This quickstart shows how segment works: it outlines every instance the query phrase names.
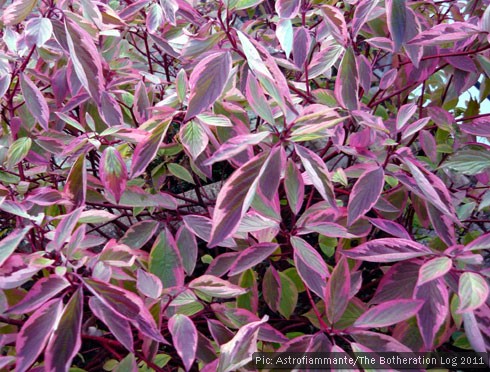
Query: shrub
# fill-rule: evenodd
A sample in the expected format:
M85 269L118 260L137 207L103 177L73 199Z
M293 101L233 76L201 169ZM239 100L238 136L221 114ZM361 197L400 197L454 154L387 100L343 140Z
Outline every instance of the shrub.
M489 116L484 110L490 90L490 9L487 1L451 1L357 0L341 1L259 0L199 1L174 0L104 1L4 0L1 12L0 71L1 126L0 149L0 273L1 368L24 370L172 370L178 368L229 371L245 366L254 351L399 351L490 350L487 260L490 193ZM477 96L460 100L473 85L479 88Z

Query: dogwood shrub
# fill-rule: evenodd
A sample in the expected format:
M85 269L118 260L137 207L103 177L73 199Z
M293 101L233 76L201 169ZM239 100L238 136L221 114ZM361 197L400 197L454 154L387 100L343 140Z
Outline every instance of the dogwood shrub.
M2 0L0 55L0 323L1 369L20 371L176 370L235 371L249 362L254 351L486 351L490 350L488 283L490 175L488 96L490 92L490 9L488 0L453 1L357 0L232 0L224 1L172 0Z

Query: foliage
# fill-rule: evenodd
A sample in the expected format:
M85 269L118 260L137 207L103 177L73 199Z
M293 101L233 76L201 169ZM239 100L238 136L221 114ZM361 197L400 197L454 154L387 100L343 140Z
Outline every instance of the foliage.
M2 0L0 55L0 235L0 292L1 368L25 371L40 365L46 370L172 370L236 370L249 362L253 351L369 351L490 350L488 264L490 191L489 114L479 111L490 92L490 9L488 0L453 1L357 0L334 1L268 0L53 1ZM459 97L476 84L481 95L461 103Z

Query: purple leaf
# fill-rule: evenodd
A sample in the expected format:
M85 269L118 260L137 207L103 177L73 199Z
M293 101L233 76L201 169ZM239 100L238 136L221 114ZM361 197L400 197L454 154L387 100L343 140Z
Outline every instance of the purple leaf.
M158 299L162 293L162 283L160 279L155 275L151 273L145 271L141 269L137 269L137 287L139 291L146 296L154 299Z
M149 271L160 279L163 285L163 288L180 287L184 284L184 269L181 256L173 236L166 227L158 236L151 250L149 262Z
M254 266L263 261L271 255L279 246L275 243L260 243L252 246L242 251L231 267L228 275L231 276L236 275Z
M123 125L123 118L120 105L114 97L108 93L104 91L101 96L101 100L100 113L101 116L104 120L106 124L110 127L121 125Z
M466 122L459 125L459 129L469 134L485 137L490 137L490 121L486 118L480 118L474 120L470 122Z
M104 90L104 81L101 58L97 49L90 35L73 21L65 17L65 23L66 39L69 50L70 58L77 76L80 82L97 104L101 103L101 95Z
M407 11L405 3L405 0L387 0L386 4L388 23L388 27L390 31L391 37L394 42L394 53L398 53L400 49L405 40L406 35L407 19Z
M247 292L247 290L239 286L233 284L227 281L211 275L203 275L191 281L188 286L192 289L197 290L209 296L217 298L228 298L238 296L243 294Z
M384 327L398 323L415 315L416 315L423 305L424 302L419 300L412 300L405 299L399 300L388 301L373 307L359 317L352 326L360 328L375 328Z
M210 333L215 341L218 345L221 345L226 343L232 339L234 335L235 334L226 327L219 321L212 319L207 319L207 323Z
M281 278L275 268L271 264L267 269L264 275L262 282L262 291L264 299L267 304L271 310L275 312L279 310L282 289L281 286Z
M207 242L209 242L212 228L212 220L204 216L196 215L187 215L183 216L183 220L187 228L198 237L202 239ZM236 247L236 244L233 239L229 238L221 242L219 246L230 248Z
M144 221L138 222L133 225L126 231L124 235L119 241L119 243L127 246L133 249L139 249L153 237L159 226L159 223L156 221L147 220L149 221Z
M103 185L112 195L118 204L126 186L127 174L126 165L119 151L110 145L103 151L100 161L100 178Z
M289 205L294 214L297 215L302 207L304 196L304 183L303 178L299 170L294 162L289 158L287 165L285 173L284 182L284 187Z
M332 36L340 45L345 46L348 44L349 36L347 29L346 23L343 12L337 8L333 6L327 5L323 5L321 8L325 15L324 19L326 28Z
M312 183L323 198L325 200L329 202L332 208L337 209L337 204L336 204L334 191L329 172L321 158L310 150L299 145L295 145L296 152L299 156Z
M168 324L169 330L172 336L174 346L178 354L182 360L186 371L190 370L196 356L197 342L197 331L195 326L191 319L185 315L180 314L176 314L169 319Z
M469 311L462 314L463 319L464 323L464 327L465 333L471 345L476 352L482 352L487 353L488 351L484 338L476 318L473 311Z
M62 216L61 220L55 230L54 237L52 244L54 250L60 250L65 243L71 235L75 227L79 220L83 210L83 207L81 207L76 209L72 212L63 216Z
M469 272L465 272L459 277L458 295L460 302L458 309L458 313L465 313L476 310L485 303L489 295L489 288L485 279L480 274Z
M426 262L421 266L418 279L417 286L420 286L426 283L439 278L443 276L452 269L452 260L447 257L437 257Z
M49 108L44 97L42 93L31 80L22 73L19 76L21 90L25 100L29 112L33 115L36 120L45 130L49 130L49 119L50 113Z
M130 324L127 320L115 312L96 297L90 297L89 304L90 308L94 315L102 321L108 328L111 333L128 351L133 352L133 339Z
M372 350L376 350L376 352L404 352L409 353L413 351L392 337L381 333L377 333L368 331L352 331L352 337L358 342Z
M299 69L303 70L304 65L307 60L311 42L311 37L309 33L309 30L303 27L296 28L296 31L294 36L293 51L292 49L293 54L293 58L294 62Z
M413 116L416 112L417 108L417 105L412 103L413 104L408 104L401 106L399 110L398 111L396 122L396 126L397 130L398 131L402 130L408 122Z
M155 321L149 311L144 304L140 297L131 292L107 283L92 279L85 279L84 283L89 290L108 308L123 318L132 322L134 326L147 336L156 341L166 343L155 323Z
M353 39L355 40L358 33L369 18L370 15L376 6L379 2L379 0L360 0L356 5L354 11L354 16L351 23L351 34Z
M347 307L350 298L351 284L349 266L346 259L342 257L335 267L328 281L326 288L325 300L326 312L328 318L331 323L334 324L342 317Z
M12 255L25 236L30 230L33 226L28 226L21 229L15 229L8 234L5 238L0 241L0 268L4 264L7 259Z
M417 314L417 319L421 335L424 341L425 346L429 351L433 348L436 335L440 328L444 323L449 312L448 288L442 279L437 279L418 286L415 288L414 298L425 302Z
M383 75L380 81L379 86L380 90L385 90L391 87L395 81L397 76L398 71L396 68L392 68L394 69L391 69L385 73Z
M46 348L45 355L45 367L47 371L66 371L71 367L73 358L76 356L81 346L81 331L83 312L83 297L82 286L72 295L70 300L64 309L60 319Z
M295 17L298 14L301 3L301 1L299 0L277 0L279 1L275 1L275 9L278 14L280 18L290 19Z
M394 262L433 254L430 249L423 245L410 240L390 238L383 238L370 241L362 244L353 249L341 251L344 255L350 258L371 262Z
M220 191L217 198L213 216L213 220L210 240L208 244L210 248L220 244L224 240L232 235L237 229L241 219L248 209L251 203L257 187L259 177L263 168L264 162L267 160L263 152L253 158L233 173L233 174L226 182Z
M370 223L374 226L383 231L395 237L411 240L411 238L409 234L403 226L396 222L379 218L369 218Z
M70 171L65 184L64 188L64 192L71 200L74 204L75 208L85 204L87 184L87 173L85 165L85 155L83 152L78 158L73 165Z
M268 316L266 315L261 320L250 323L242 327L230 341L220 347L220 353L219 362L216 371L219 372L225 372L238 370L241 367L248 363L252 360L252 354L257 351L257 339L260 326L268 321Z
M188 108L185 117L184 121L191 119L206 109L216 101L222 93L229 76L232 64L231 55L227 52L219 52L207 56L198 63L191 74L189 78L190 95Z
M57 323L62 310L62 299L54 299L45 303L35 311L23 325L16 339L17 360L16 371L23 372L29 370L29 368L36 360L50 338L51 334Z
M70 284L65 278L54 275L43 278L35 282L25 297L20 301L6 311L10 314L22 314L31 312L49 300L70 285Z
M195 236L184 224L179 229L176 235L176 243L179 250L181 256L184 269L187 275L190 276L194 270L198 257L198 248Z
M345 53L341 62L338 74L335 81L335 95L341 106L349 110L358 110L359 108L358 94L359 82L358 71L354 53L352 48L348 48Z
M133 155L133 159L131 165L130 175L130 179L137 177L143 173L150 162L154 159L166 133L171 120L166 120L159 124L147 137L144 141L138 143L134 151Z
M373 207L376 203L383 189L384 183L384 171L382 167L370 168L367 171L363 173L354 186L349 198L348 208L348 216L347 225L350 226Z
M305 284L320 297L325 298L326 279L329 275L327 266L324 260L318 252L314 248L301 238L292 236L291 239L291 243L294 249L294 260L298 273Z

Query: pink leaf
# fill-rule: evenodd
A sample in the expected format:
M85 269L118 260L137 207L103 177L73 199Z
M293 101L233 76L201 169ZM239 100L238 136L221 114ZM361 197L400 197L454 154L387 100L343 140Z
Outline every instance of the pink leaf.
M375 167L374 169L370 167L367 171L363 173L354 186L349 198L348 209L348 219L347 224L350 226L372 208L376 203L383 189L384 183L384 171L382 167Z
M370 241L360 245L352 249L341 251L344 255L350 258L371 262L394 262L433 254L431 250L422 244L406 239L384 238Z
M190 89L189 104L184 121L189 120L203 111L216 101L222 93L228 78L231 69L232 61L229 52L221 52L209 55L200 61L194 69L189 78L189 85Z
M370 223L374 226L383 231L395 237L411 240L411 238L409 234L403 226L396 222L379 218L369 218Z
M398 323L415 315L416 315L423 305L424 302L420 300L410 300L397 300L389 301L373 307L359 317L352 326L360 328L375 328L384 327Z
M83 297L82 286L72 296L70 300L64 309L60 319L46 348L45 355L45 367L47 371L67 371L71 366L72 360L77 354L81 346L81 331L83 312Z
M162 283L160 279L155 275L139 268L137 271L137 287L139 291L146 296L154 299L158 299L162 293Z
M304 182L300 172L295 163L289 158L287 165L285 173L284 182L284 187L289 205L294 214L297 215L302 207L304 196Z
M66 17L65 22L66 40L68 45L70 57L77 76L80 82L97 104L101 103L101 95L104 90L104 80L102 68L102 62L98 51L90 35L73 21Z
M238 257L233 265L232 265L228 274L230 276L236 275L254 266L263 261L271 255L279 246L275 243L260 243L252 246L242 251Z
M19 76L21 90L29 112L33 115L36 120L45 130L49 130L49 119L50 113L49 108L43 95L39 89L33 82L22 73Z
M118 204L126 186L127 176L127 170L126 165L119 151L110 145L103 151L100 161L100 169L99 167L101 181L103 185L112 195Z
M270 124L274 125L275 123L274 117L270 106L262 88L257 81L258 80L250 72L247 77L246 92L246 96L252 110Z
M329 275L327 265L322 257L314 248L301 238L297 237L291 237L291 243L294 249L294 259L298 273L303 281L309 289L316 293L319 297L324 298L326 285L326 279Z
M376 6L379 2L379 0L360 0L356 5L354 11L354 16L351 23L351 33L354 40L355 40L358 33L364 25L369 18L370 15Z
M399 108L396 121L396 127L399 132L408 122L411 119L415 113L417 109L417 105L413 104L408 104L401 106L400 109Z
M65 278L54 275L48 277L42 278L34 283L34 284L25 297L15 305L8 309L8 314L22 314L31 312L49 300L70 285L70 284Z
M5 238L0 241L0 268L16 249L21 242L32 227L33 226L28 226L21 229L15 229L8 234Z
M65 243L71 235L72 232L79 220L82 213L83 207L81 207L76 209L72 212L63 216L56 228L53 242L52 242L54 250L60 250Z
M238 296L243 294L247 292L247 290L239 286L233 284L227 281L211 275L203 275L189 282L189 288L200 291L207 295L217 298L228 298Z
M100 115L104 120L106 124L110 127L121 125L123 125L123 118L120 105L114 97L108 93L104 91L101 96Z
M295 17L298 14L301 3L301 1L299 0L277 0L279 1L275 1L275 9L278 14L280 18L290 19Z
M198 237L202 239L207 242L209 242L211 234L212 226L212 220L204 216L196 215L186 215L188 216L183 216L183 220L187 228ZM236 247L236 244L234 240L230 238L227 238L220 243L220 246L230 248Z
M325 15L324 19L326 27L335 40L342 46L346 46L348 42L349 38L349 34L347 28L344 16L341 10L333 6L327 5L323 5L322 10Z
M59 319L62 309L62 299L54 299L45 303L35 311L23 325L16 339L17 360L16 371L23 372L29 370L29 368L36 360L48 341L54 328Z
M414 289L417 283L420 265L412 262L402 262L394 265L384 274L376 290L375 296L371 299L370 304L377 304L391 300L400 299L404 298L409 299L413 297Z
M190 370L196 356L197 342L197 331L195 326L191 319L185 315L181 314L176 314L169 319L168 324L169 330L172 336L173 342L174 345L178 354L182 360L186 371Z
M309 53L311 41L311 37L307 28L302 27L297 28L294 37L293 50L293 58L294 62L299 69L302 70L307 59Z
M440 328L444 323L449 311L448 289L445 283L441 278L418 286L415 288L414 298L425 302L417 314L417 319L421 335L424 341L425 347L429 350L433 348L436 335Z

